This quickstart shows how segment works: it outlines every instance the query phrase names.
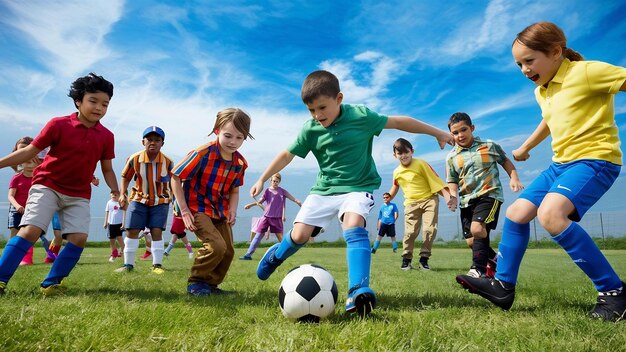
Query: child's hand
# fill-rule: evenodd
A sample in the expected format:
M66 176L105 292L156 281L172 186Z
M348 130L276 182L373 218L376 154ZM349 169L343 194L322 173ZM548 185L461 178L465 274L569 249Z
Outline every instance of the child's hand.
M514 192L520 191L524 189L524 187L522 183L517 179L511 179L510 182L510 189Z
M442 131L442 133L436 137L439 145L440 149L444 149L447 143L448 144L452 146L454 146L454 140L451 134L446 132Z
M185 225L185 228L190 231L194 231L198 229L197 228L194 223L194 218L189 209L183 210L181 208L181 218L182 218Z
M447 205L450 211L455 212L455 211L457 207L457 200L456 196L453 196L451 195L447 203Z
M18 207L16 210L19 214L23 214L25 210L26 209L22 206Z
M512 152L513 156L516 161L524 161L530 158L530 155L527 150L526 150L522 148L518 148Z
M236 210L231 210L229 213L227 223L232 226L234 226L236 221Z
M127 200L126 197L127 197L125 193L120 193L119 197L118 198L118 203L120 204L120 208L125 209L127 204Z
M264 185L264 182L260 180L258 180L252 187L250 190L250 194L252 198L254 198L260 194L263 189Z
M245 208L246 210L251 208L254 204L248 204L244 206L244 210Z

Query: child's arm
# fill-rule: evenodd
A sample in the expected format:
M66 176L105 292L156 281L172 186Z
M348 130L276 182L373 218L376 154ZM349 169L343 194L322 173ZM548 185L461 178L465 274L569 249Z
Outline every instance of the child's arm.
M189 209L186 201L181 181L179 177L172 174L171 183L172 190L178 204L180 211L180 215L183 220L185 224L186 229L193 231L198 230L194 224L194 219L193 215Z
M458 204L457 203L457 198L456 196L458 192L458 184L449 182L447 188L449 192L450 196L450 197L447 203L448 208L453 212L456 210Z
M456 205L456 196L453 196L450 192L448 187L447 186L438 192L439 195L443 196L449 208L452 200Z
M442 150L446 144L454 145L454 141L452 135L448 132L437 128L408 116L389 116L386 124L384 128L387 129L396 129L408 132L426 134L430 135L436 138Z
M286 198L297 204L297 205L301 207L302 203L297 199L290 194L289 192L285 191Z
M295 155L285 150L278 154L255 183L250 190L250 194L253 198L260 194L264 187L264 182L270 177L276 173L280 171L290 163L293 159Z
M232 187L229 193L229 209L227 222L232 226L234 226L236 221L237 210L239 199L239 187Z
M524 187L522 183L520 182L517 171L515 167L511 161L507 158L503 164L501 165L510 177L510 189L515 192L522 190Z
M111 193L115 195L120 196L119 188L114 170L113 171L112 160L101 160L100 162L103 175L104 179L106 183L110 189Z
M513 156L516 161L523 161L527 160L530 156L529 152L536 146L542 142L546 138L550 135L550 131L548 126L546 122L542 119L538 126L532 134L526 140L520 147L512 152Z
M105 230L108 226L108 215L109 213L108 208L105 212L104 223L103 227L104 227Z
M247 203L244 207L245 210L246 208L246 210L251 208L252 207L256 205L259 205L258 202L253 202L248 204Z
M9 188L8 197L8 199L11 205L15 208L18 213L23 214L24 212L24 206L20 205L15 198L15 196L17 189L15 188Z
M0 169L9 166L15 166L26 162L36 157L41 150L36 147L32 144L30 144L23 148L19 149L0 159Z
M120 191L121 191L119 196L118 201L121 207L125 209L128 202L128 193L127 195L128 190L129 180L122 176L121 178L120 185Z

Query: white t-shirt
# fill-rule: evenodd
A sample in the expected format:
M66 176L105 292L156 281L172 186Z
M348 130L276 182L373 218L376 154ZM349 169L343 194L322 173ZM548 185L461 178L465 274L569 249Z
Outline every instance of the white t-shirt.
M123 211L117 201L109 200L106 205L105 209L108 213L108 218L107 222L110 224L121 224L123 221Z

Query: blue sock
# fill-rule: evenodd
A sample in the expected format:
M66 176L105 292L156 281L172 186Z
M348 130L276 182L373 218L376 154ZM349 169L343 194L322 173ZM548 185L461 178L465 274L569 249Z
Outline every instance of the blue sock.
M44 280L41 285L43 287L47 287L54 284L59 284L63 278L67 277L79 260L84 248L82 248L77 246L69 242L68 242L58 256L54 262L47 277Z
M15 236L8 241L0 258L0 281L7 283L14 274L26 252L33 246L33 243L19 236Z
M573 221L569 227L560 234L552 238L557 243L564 249L573 260L576 265L590 278L599 292L605 292L622 287L620 279L607 260L595 243L582 227Z
M394 251L397 251L398 248L397 241L394 240L392 243L392 247Z
M306 242L302 244L297 244L292 240L291 235L291 231L285 236L284 236L278 248L275 252L274 255L277 259L282 260L286 259L298 251ZM369 249L369 242L368 247Z
M349 284L349 290L356 286L365 287L369 287L369 282L371 258L370 244L367 229L361 227L357 227L343 230L343 236L347 244L346 254L348 270Z
M380 244L380 240L377 240L374 242L373 249L377 250L378 249Z
M530 227L529 223L523 224L517 223L505 217L503 229L502 238L498 248L499 252L497 258L497 271L495 277L499 280L515 285L517 281L520 265L529 241L530 233Z

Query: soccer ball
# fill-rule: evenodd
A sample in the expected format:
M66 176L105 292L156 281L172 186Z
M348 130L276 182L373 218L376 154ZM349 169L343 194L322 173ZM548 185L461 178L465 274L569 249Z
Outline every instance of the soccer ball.
M322 267L314 264L305 264L294 268L288 273L282 281L279 291L279 305L284 316L289 319L294 321L311 322L319 322L319 320L327 317L334 312L337 301L338 293L336 284L331 274Z

